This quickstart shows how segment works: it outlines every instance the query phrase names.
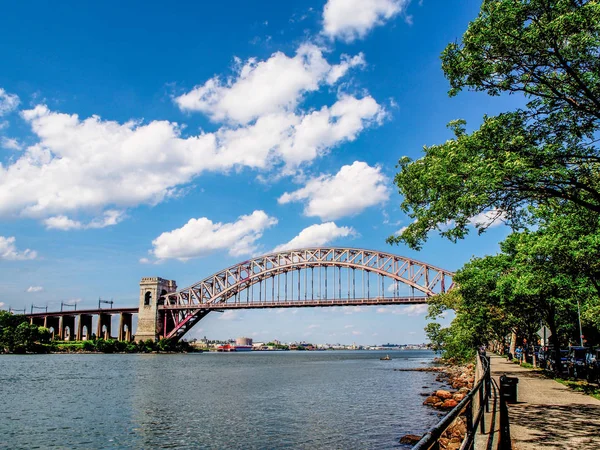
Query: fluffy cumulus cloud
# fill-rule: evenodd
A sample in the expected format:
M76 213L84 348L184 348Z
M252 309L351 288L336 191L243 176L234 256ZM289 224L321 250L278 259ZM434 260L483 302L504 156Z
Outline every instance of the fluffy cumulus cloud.
M322 246L327 244L338 238L352 236L356 234L355 230L350 227L339 227L333 222L329 222L325 223L312 225L304 229L295 237L287 243L277 246L274 250L275 252L301 248Z
M277 219L270 217L263 211L257 210L251 214L239 217L237 221L230 223L215 223L207 218L190 219L183 227L163 233L152 242L153 248L150 253L158 260L171 259L187 260L193 258L205 256L219 250L226 251L233 256L252 254L257 249L256 242L262 235L264 231L277 223Z
M366 208L386 202L390 195L387 178L381 172L380 167L372 167L364 162L355 161L352 165L343 166L336 175L323 175L309 180L303 188L290 193L285 193L277 200L281 204L300 201L305 203L304 215L312 217L317 216L324 220L331 220L346 216L358 214Z
M19 106L20 100L17 95L8 93L4 89L0 88L0 116L6 115L14 110Z
M294 56L290 57L278 51L265 61L259 61L255 58L251 58L244 63L236 59L236 76L223 80L217 76L210 79L203 84L195 87L190 91L173 99L181 110L205 112L213 121L226 121L244 124L263 116L282 111L293 111L300 101L303 95L309 92L318 90L323 84L335 84L350 68L365 65L363 54L359 54L353 57L344 54L340 63L332 65L325 59L322 49L312 44L302 44Z
M26 292L31 293L36 293L41 292L44 290L42 286L31 286L27 288Z
M37 258L37 252L29 249L23 250L21 251L17 249L16 244L16 237L8 237L0 236L0 260L29 260Z
M110 226L115 225L123 219L124 215L123 211L113 210L108 210L104 212L103 216L94 219L87 223L83 223L79 221L73 220L63 215L50 217L44 220L44 223L48 229L56 229L66 231L71 230L104 228Z
M410 0L328 0L323 11L323 34L333 39L341 39L347 42L350 42L358 38L362 38L373 28L384 23L404 11Z
M0 147L11 150L21 150L22 146L17 139L12 138L2 137L0 140Z
M133 121L122 123L100 119L97 115L82 120L78 116L51 111L44 104L22 112L22 117L28 122L40 141L25 149L18 159L0 167L0 216L19 216L41 218L49 228L72 229L97 228L118 223L124 209L141 204L155 204L178 193L180 187L205 171L225 172L237 166L265 170L284 165L283 173L290 172L298 165L309 162L340 143L352 140L366 127L381 120L384 110L372 97L342 96L332 105L308 113L280 112L263 116L250 125L235 128L223 127L215 132L183 137L179 124L166 121L153 121L146 124ZM82 210L96 217L86 224L69 216Z

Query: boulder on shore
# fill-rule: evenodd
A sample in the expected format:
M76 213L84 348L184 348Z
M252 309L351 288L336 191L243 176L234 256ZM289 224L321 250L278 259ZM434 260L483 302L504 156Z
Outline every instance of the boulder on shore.
M457 401L450 398L451 399L446 399L443 403L440 408L445 409L451 409L457 406L458 404L458 402Z
M434 395L441 399L445 400L447 399L451 399L453 395L452 394L452 393L446 390L437 390Z
M422 403L425 405L435 405L441 402L441 399L438 397L434 395L430 396Z
M421 436L411 434L407 434L400 439L400 444L407 444L414 445L420 441L421 437Z

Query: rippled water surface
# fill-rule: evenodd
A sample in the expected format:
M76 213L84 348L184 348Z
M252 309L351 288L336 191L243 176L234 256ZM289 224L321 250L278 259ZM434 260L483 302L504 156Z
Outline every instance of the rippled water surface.
M400 448L399 439L403 434L423 432L438 420L437 414L423 406L421 393L438 387L433 373L393 371L393 368L421 367L432 360L433 354L426 351L391 352L392 361L379 361L383 353L362 351L337 351L333 352L261 352L230 354L146 355L76 355L0 356L0 382L3 406L0 410L0 448L58 448L81 449L112 448L204 448L225 449L302 448L345 449Z

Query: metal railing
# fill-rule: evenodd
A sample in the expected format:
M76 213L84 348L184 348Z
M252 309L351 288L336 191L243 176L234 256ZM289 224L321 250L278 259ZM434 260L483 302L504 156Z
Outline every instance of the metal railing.
M478 355L479 360L484 371L482 376L476 383L473 388L458 405L442 418L434 427L429 430L413 448L413 450L438 450L440 447L439 440L447 429L452 425L457 418L464 415L466 426L466 435L460 448L466 450L470 450L474 448L476 431L478 426L480 427L480 433L485 433L484 409L489 413L489 402L492 387L490 362L489 357ZM478 398L477 410L474 412L475 402Z

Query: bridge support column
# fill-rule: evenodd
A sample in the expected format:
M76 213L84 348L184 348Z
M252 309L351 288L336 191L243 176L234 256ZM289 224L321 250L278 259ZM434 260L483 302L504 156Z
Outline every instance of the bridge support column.
M78 317L78 322L76 339L79 341L83 341L83 332L84 326L86 329L86 339L90 339L92 332L92 319L93 319L92 315L86 314L80 314Z
M177 290L177 286L175 280L166 280L159 277L144 277L140 283L140 299L137 329L135 335L135 341L151 340L156 341L159 337L162 330L162 325L158 319L158 310L160 297L166 294Z
M101 313L98 317L97 331L96 336L100 339L111 339L111 328L112 316L111 314ZM103 329L105 326L106 330L104 332Z
M66 329L69 328L69 334L68 336L69 340L73 340L75 336L75 316L61 316L59 322L59 339L64 340L67 338Z
M51 335L51 339L54 339L58 337L60 328L60 321L58 316L45 316L44 319L44 327L50 330L51 329L52 330Z
M127 342L131 341L132 313L120 313L119 329L118 340L121 341L127 341Z

